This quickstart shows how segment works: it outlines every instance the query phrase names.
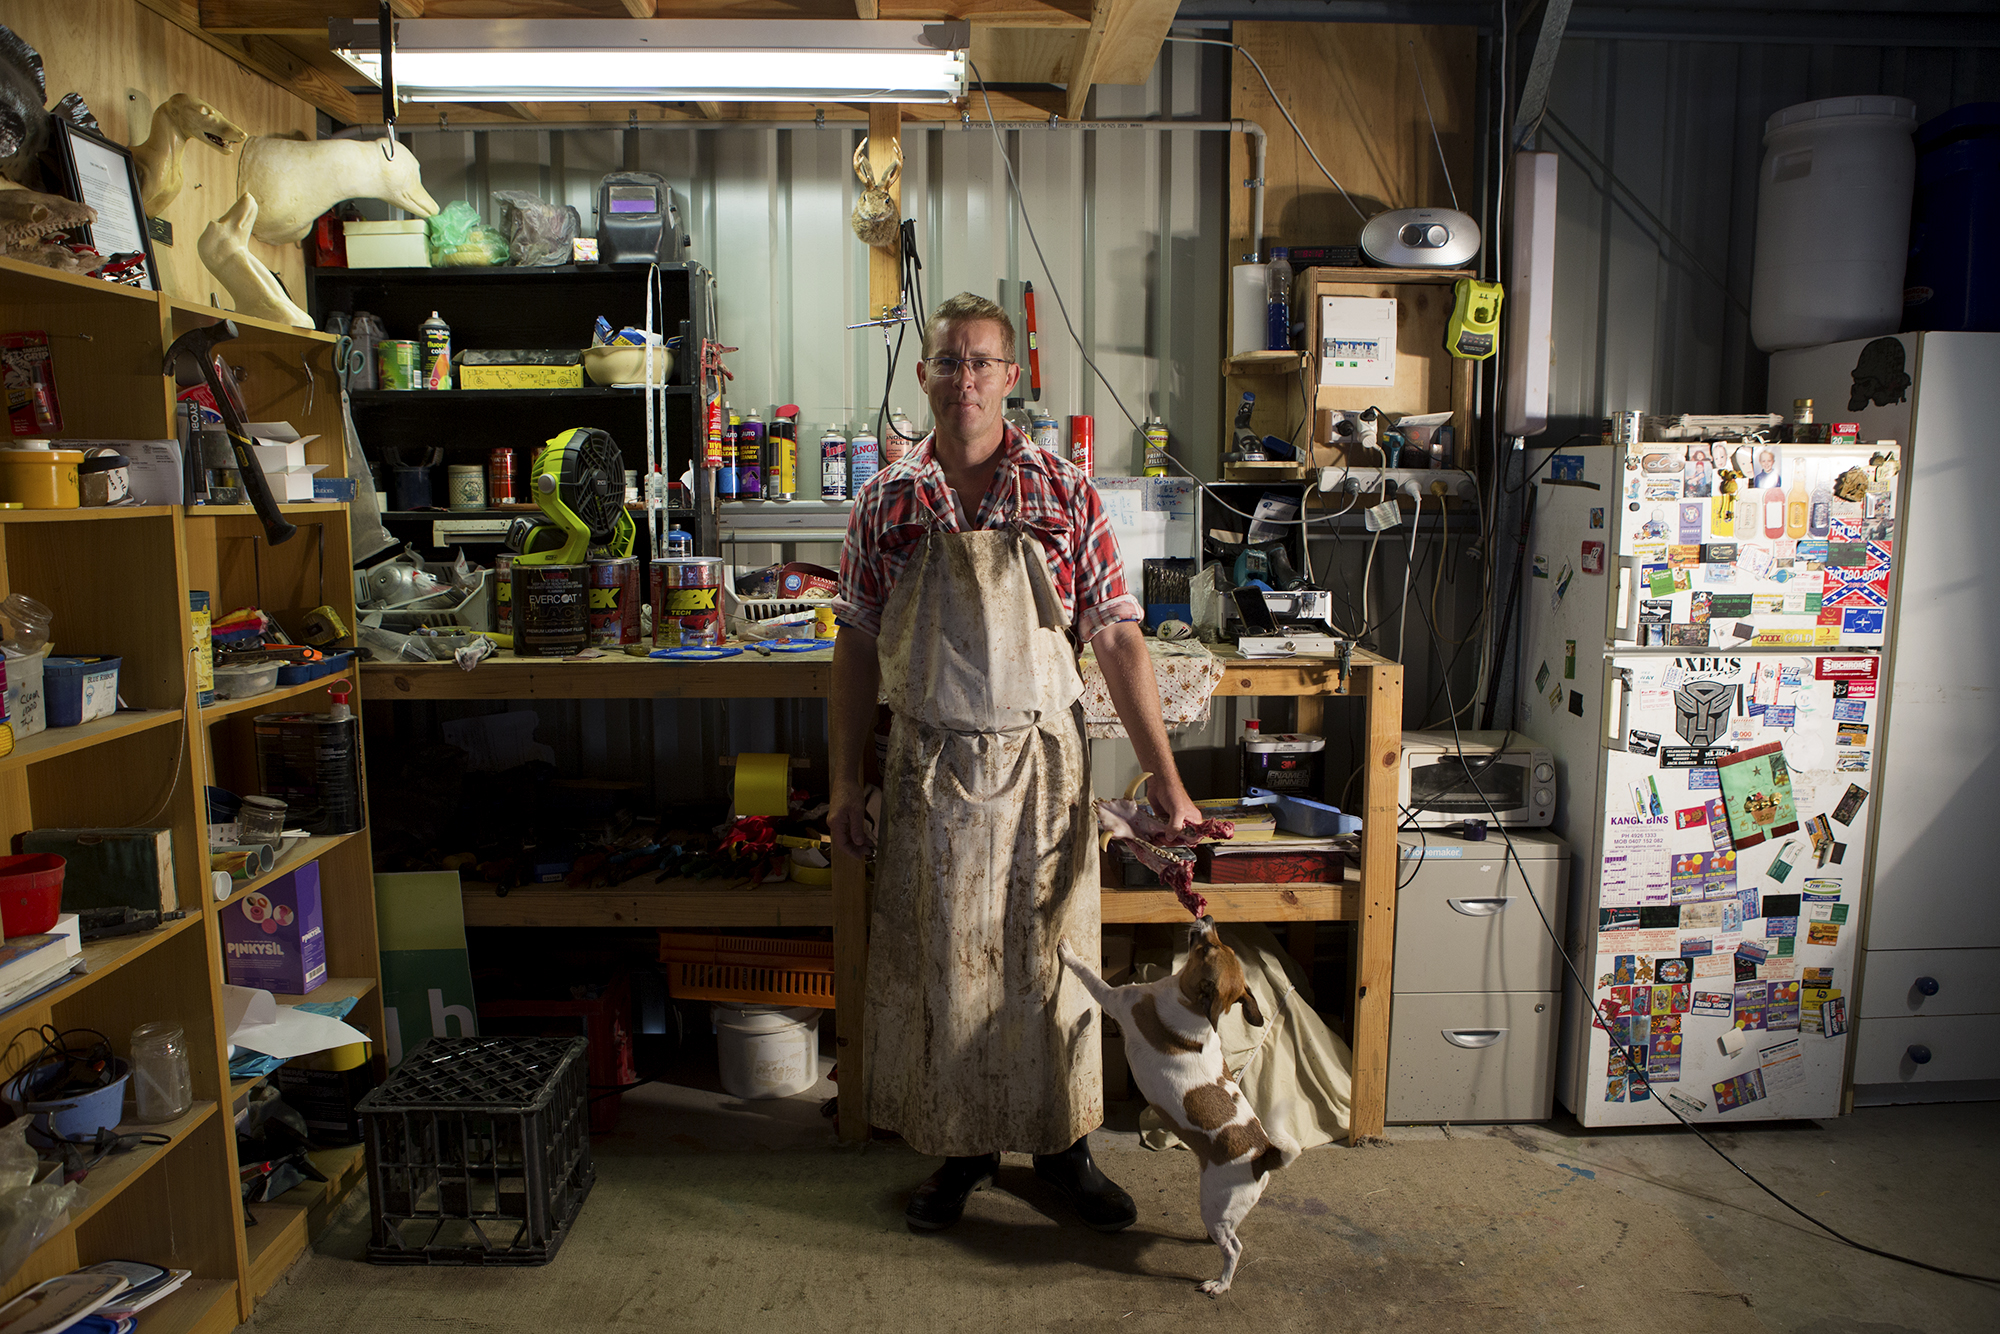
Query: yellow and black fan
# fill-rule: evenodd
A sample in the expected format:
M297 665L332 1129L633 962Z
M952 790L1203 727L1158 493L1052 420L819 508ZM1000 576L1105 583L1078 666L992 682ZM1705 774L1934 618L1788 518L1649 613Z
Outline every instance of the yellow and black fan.
M624 469L620 450L607 432L596 428L571 428L548 440L533 461L530 484L535 500L547 518L517 520L508 535L507 546L517 552L516 565L574 565L594 557L624 558L632 554L637 529L624 503Z

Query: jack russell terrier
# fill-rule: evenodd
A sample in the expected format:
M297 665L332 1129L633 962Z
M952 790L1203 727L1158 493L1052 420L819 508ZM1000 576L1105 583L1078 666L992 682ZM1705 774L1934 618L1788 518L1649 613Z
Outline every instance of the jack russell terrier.
M1263 1193L1270 1171L1289 1165L1302 1150L1288 1137L1264 1128L1224 1065L1217 1024L1230 1005L1242 1004L1247 1022L1261 1026L1265 1021L1233 950L1220 941L1212 919L1203 915L1191 926L1188 959L1178 974L1151 983L1111 987L1102 980L1097 967L1081 958L1063 940L1058 955L1108 1015L1120 1022L1129 1065L1142 1093L1196 1156L1201 1166L1201 1217L1224 1260L1220 1277L1200 1283L1200 1290L1213 1297L1229 1290L1243 1249L1236 1230Z

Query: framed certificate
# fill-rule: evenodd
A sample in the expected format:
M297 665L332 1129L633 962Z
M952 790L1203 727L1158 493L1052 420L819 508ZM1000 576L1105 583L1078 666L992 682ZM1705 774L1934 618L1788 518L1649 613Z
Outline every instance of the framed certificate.
M158 290L158 273L130 150L56 116L51 116L51 144L46 161L54 170L61 193L96 210L97 222L71 232L106 258L119 254L142 254L145 262L135 284L145 290Z

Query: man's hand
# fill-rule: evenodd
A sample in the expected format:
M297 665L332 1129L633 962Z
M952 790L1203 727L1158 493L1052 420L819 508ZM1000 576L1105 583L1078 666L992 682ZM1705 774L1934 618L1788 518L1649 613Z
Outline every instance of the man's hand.
M1147 798L1155 814L1172 829L1201 822L1204 817L1175 775L1155 775L1149 777L1146 786Z
M868 833L865 799L859 791L835 795L830 805L828 815L829 830L835 847L846 855L865 860L874 854L874 844Z

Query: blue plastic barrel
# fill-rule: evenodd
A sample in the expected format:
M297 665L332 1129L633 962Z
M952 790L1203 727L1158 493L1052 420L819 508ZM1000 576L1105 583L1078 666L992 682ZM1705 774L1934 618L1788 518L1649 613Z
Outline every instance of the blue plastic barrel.
M1915 133L1917 170L1902 323L1903 331L2000 331L2000 101L1964 104L1921 125Z

